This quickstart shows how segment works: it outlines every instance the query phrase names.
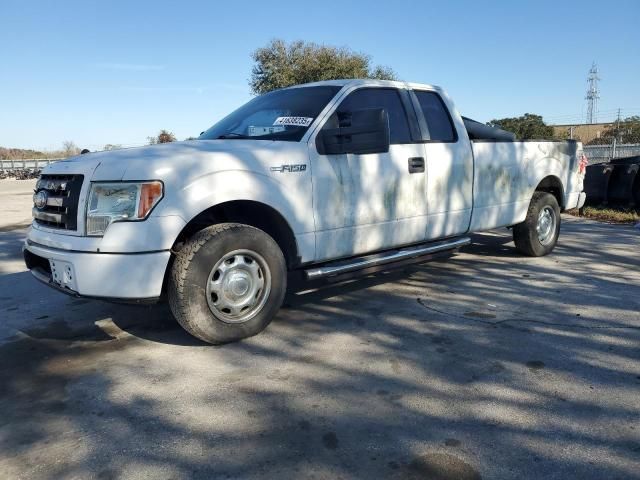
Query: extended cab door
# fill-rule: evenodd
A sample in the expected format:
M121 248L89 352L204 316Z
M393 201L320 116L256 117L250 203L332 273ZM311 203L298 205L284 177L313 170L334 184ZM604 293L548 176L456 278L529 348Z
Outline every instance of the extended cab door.
M341 116L349 112L362 109L384 108L388 114L390 130L390 145L388 153L324 155L319 154L315 142L315 134L311 138L309 144L313 186L313 202L316 230L316 261L356 255L424 240L427 218L426 185L426 174L423 145L415 142L419 131L410 97L407 91L393 88L361 87L349 92L324 124L322 129L332 129L339 125Z
M422 130L428 175L427 180L427 202L429 206L429 214L426 235L427 240L458 235L467 231L470 223L473 203L473 154L469 140L461 118L453 109L453 105L439 91L415 89L412 92Z

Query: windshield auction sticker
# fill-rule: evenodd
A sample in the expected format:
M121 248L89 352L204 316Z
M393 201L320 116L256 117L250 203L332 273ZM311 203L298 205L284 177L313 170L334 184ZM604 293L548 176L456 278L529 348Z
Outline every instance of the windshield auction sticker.
M298 126L304 127L308 127L312 122L314 118L306 117L300 117L288 116L286 117L279 117L274 121L273 125Z

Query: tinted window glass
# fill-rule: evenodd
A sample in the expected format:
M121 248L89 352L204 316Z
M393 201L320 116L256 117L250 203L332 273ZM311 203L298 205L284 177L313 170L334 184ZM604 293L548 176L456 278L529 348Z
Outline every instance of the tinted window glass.
M220 138L235 139L251 138L256 139L294 141L300 141L310 125L330 100L334 97L341 87L337 86L318 86L316 87L303 87L278 90L256 97L214 125L201 135L200 139L216 139Z
M416 95L426 121L432 141L449 142L455 141L456 137L454 129L445 106L439 95L433 92L421 91L413 91Z
M396 144L411 143L410 132L407 117L398 92L394 89L363 88L351 93L338 107L338 115L343 112L362 109L379 108L384 108L388 114L390 129L390 144Z

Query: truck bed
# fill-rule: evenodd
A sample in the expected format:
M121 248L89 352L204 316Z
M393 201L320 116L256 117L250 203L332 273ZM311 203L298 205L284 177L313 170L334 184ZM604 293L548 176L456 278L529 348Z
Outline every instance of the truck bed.
M473 207L471 231L483 230L520 223L524 220L534 191L541 182L547 182L550 191L555 190L561 209L572 208L577 202L579 194L582 190L582 178L579 174L578 162L581 154L579 150L580 144L574 141L549 141L531 140L521 141L509 140L477 139L471 141L474 158Z

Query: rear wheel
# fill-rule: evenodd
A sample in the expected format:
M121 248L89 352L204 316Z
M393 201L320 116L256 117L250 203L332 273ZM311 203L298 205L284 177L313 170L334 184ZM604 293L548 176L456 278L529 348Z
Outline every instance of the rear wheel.
M549 254L554 248L557 242L559 236L561 219L560 214L560 209L557 200L552 194L545 192L535 192L530 204L525 221L513 227L513 236L516 249L525 255L537 257Z
M216 344L234 341L254 335L266 328L282 303L286 289L286 266L283 254L275 241L266 233L249 225L225 223L203 229L188 240L176 255L168 285L169 304L174 315L183 328L196 337L207 342Z

